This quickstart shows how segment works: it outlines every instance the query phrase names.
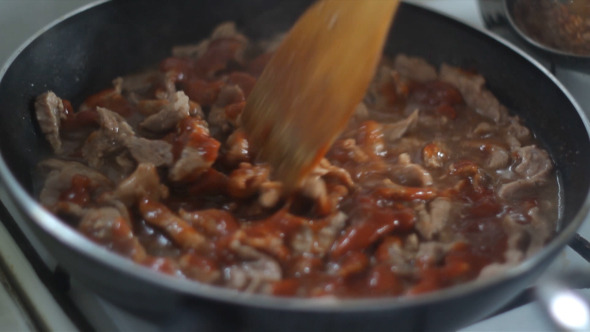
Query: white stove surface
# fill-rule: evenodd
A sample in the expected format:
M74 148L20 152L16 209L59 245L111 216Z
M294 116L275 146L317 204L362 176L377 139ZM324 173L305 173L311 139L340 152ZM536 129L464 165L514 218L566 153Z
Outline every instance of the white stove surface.
M43 286L43 282L23 254L2 223L0 223L0 287L0 318L0 330L7 331L40 330L63 331L76 331L81 328L70 320L47 289ZM69 12L93 2L89 0L0 0L0 64L4 63L19 46L40 29ZM82 287L73 280L68 295L84 315L93 329L101 331L157 331L165 328L138 318L118 309ZM532 302L462 329L461 331L553 331L554 327L545 320L539 306ZM476 0L406 0L439 11L476 27L483 27L483 23ZM590 75L557 68L556 75L575 97L583 108L590 114L590 94L585 93L590 85ZM574 269L583 269L590 272L590 264L568 247L560 254L541 279L548 278L557 273ZM41 247L29 230L22 229L44 260L53 268L56 263ZM587 220L579 231L582 236L590 239L590 221ZM7 210L11 211L15 208L6 203ZM31 310L31 301L35 304ZM590 292L583 293L590 297Z

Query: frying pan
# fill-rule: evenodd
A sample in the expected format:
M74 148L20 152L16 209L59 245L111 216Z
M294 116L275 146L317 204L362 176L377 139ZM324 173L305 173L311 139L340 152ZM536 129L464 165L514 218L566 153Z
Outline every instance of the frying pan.
M215 25L226 20L234 20L249 37L264 38L287 29L311 1L274 0L185 0L171 1L150 0L101 2L68 17L41 32L16 52L0 73L0 182L0 199L16 206L15 219L31 228L48 251L72 277L109 301L144 317L157 317L174 322L183 321L183 317L203 330L277 331L342 330L452 330L474 322L506 304L534 281L574 235L588 212L590 180L590 142L587 121L579 107L566 90L543 68L521 52L486 33L439 14L405 3L401 5L387 44L386 53L393 54L400 52L425 58L435 65L446 63L476 70L486 78L488 87L509 109L520 116L550 152L559 175L562 194L557 235L541 252L500 275L429 294L413 297L332 301L308 299L293 299L246 294L170 277L137 265L92 243L43 209L34 199L38 185L35 165L50 154L50 150L34 120L33 101L37 95L49 89L77 105L88 95L107 87L114 77L140 70L167 56L172 46L194 42L206 37Z

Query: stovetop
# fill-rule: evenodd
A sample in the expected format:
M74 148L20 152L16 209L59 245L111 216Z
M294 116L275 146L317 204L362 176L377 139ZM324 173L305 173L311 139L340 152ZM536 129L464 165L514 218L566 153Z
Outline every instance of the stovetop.
M25 226L16 226L11 220L10 213L15 207L5 203L6 207L0 206L0 329L13 331L34 330L68 331L87 330L130 331L158 331L167 327L134 316L115 307L83 287L66 275ZM93 2L89 0L0 0L0 64L4 63L27 39L48 24L69 12ZM509 307L489 318L462 329L461 331L553 331L554 327L546 320L537 303L531 302L531 293L524 293ZM484 28L485 24L480 13L479 2L498 2L494 0L407 0L407 1L439 11L475 27ZM585 93L590 85L590 74L551 65L545 58L537 57L541 64L551 68L556 76L566 87L590 116L590 94ZM539 282L558 273L579 269L590 272L590 264L568 246L542 276ZM505 39L526 50L527 46L507 29L499 28L490 30ZM590 221L586 220L579 231L582 236L590 239ZM30 264L31 261L44 261L46 265ZM590 297L590 292L583 291L586 296Z

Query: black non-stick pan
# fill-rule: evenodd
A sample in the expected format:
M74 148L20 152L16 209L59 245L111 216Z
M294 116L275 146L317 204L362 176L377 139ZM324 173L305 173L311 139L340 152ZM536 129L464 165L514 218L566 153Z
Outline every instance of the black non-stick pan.
M253 331L268 330L310 331L385 330L449 330L474 322L506 304L522 290L530 285L573 236L588 212L590 180L590 144L587 122L577 104L556 80L524 54L483 32L442 15L406 3L402 4L390 34L386 50L387 54L404 53L425 58L436 66L443 62L477 71L486 77L488 87L512 112L521 116L550 152L560 178L562 197L558 234L548 246L530 259L498 276L416 297L331 301L307 299L291 299L245 294L166 276L137 265L92 243L43 209L35 200L35 165L49 154L49 148L37 126L33 114L33 98L49 89L78 105L85 96L109 86L114 77L141 70L168 55L172 46L194 42L206 37L214 26L222 21L233 20L248 36L261 39L287 29L310 2L289 0L182 0L172 1L148 0L103 2L72 15L42 32L15 54L0 73L0 198L15 204L19 210L15 218L32 229L49 252L70 275L113 303L146 317L163 317L172 322L183 317L203 328Z

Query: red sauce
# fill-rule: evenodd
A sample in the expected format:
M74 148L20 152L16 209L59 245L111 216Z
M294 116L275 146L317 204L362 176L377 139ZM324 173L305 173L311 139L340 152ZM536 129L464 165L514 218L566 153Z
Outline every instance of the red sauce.
M91 181L88 177L78 174L74 174L71 180L71 184L70 188L62 192L59 197L59 200L62 201L74 203L84 207L90 202Z

